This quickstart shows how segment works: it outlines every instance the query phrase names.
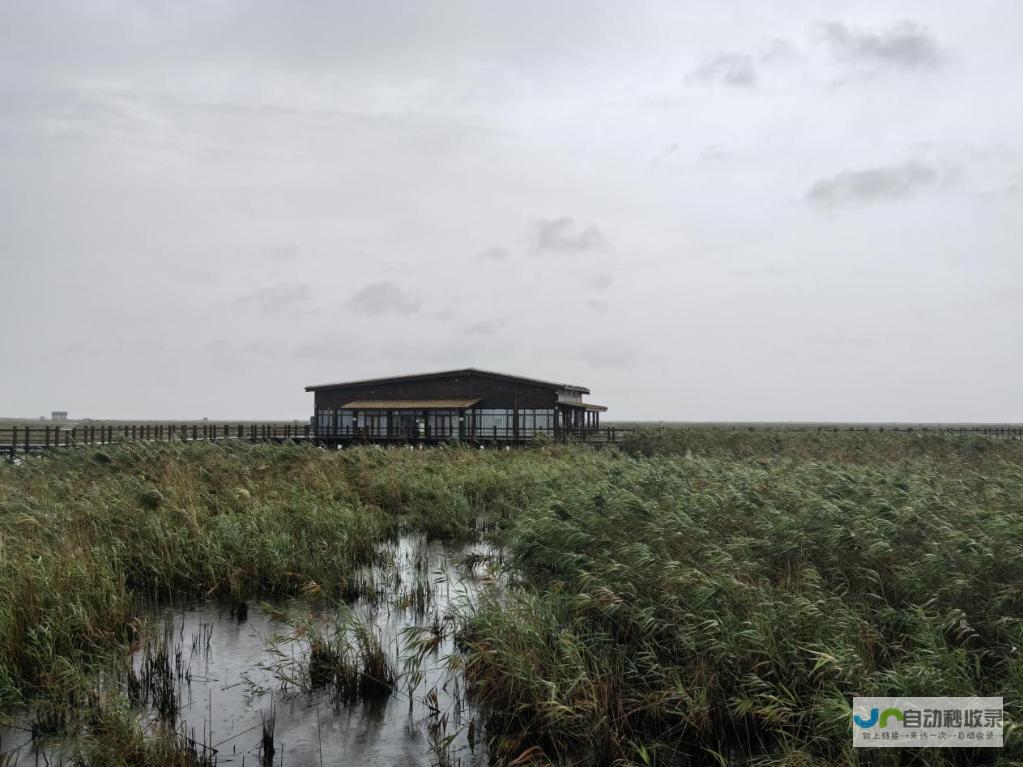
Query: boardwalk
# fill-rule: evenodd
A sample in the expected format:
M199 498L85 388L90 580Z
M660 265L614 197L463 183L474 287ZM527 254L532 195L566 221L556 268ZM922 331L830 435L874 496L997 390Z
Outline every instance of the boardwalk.
M13 459L17 454L39 452L57 448L136 442L295 442L335 448L363 444L417 445L450 444L458 441L448 437L435 437L425 431L385 434L373 433L370 428L353 428L345 430L317 430L309 424L200 424L139 424L129 425L89 424L66 427L54 425L30 426L0 426L0 456ZM772 429L823 433L864 432L913 434L940 434L959 437L976 436L1023 440L1023 425L852 425L830 424L680 424L669 426L645 425L634 423L624 427L612 426L539 432L530 442L506 429L494 429L460 442L476 446L527 444L545 441L563 443L619 444L633 431L696 430L759 431Z
M274 424L202 424L139 424L127 425L91 424L63 427L54 425L32 426L0 426L0 455L13 459L17 454L40 452L58 448L104 445L131 442L218 442L233 441L256 442L303 442L329 447L341 447L357 444L436 444L452 442L451 438L434 438L430 433L412 432L387 435L372 433L370 429L316 430L312 425ZM539 434L538 439L565 442L613 443L621 440L621 430L609 427L600 429L560 429L557 434ZM493 430L462 442L474 445L508 444L520 439L509 430Z

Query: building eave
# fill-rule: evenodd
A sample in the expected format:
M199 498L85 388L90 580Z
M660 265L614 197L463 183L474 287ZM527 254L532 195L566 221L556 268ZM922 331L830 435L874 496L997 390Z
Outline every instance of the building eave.
M520 376L473 368L461 369L367 379L305 386L305 392L311 392L346 387L376 385L397 382L408 382L430 380L472 375L531 384L554 390L567 390L579 392L583 394L590 394L590 389L581 386L547 381Z

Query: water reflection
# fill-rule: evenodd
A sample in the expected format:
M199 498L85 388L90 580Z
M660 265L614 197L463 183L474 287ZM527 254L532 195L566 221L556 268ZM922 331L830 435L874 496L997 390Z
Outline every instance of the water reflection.
M488 577L491 552L486 546L446 547L417 536L405 536L383 548L380 564L360 573L359 596L351 606L351 615L379 638L380 647L397 679L391 695L340 705L327 689L309 690L300 678L308 663L310 643L295 613L316 626L330 626L335 617L332 604L310 612L307 602L236 605L220 602L193 603L166 608L153 617L159 639L135 654L128 693L144 704L147 726L155 726L162 696L173 697L174 724L218 765L271 763L300 767L331 764L400 765L454 764L469 767L488 763L476 713L465 699L463 681L445 662L453 650L453 611L461 601L473 600ZM12 765L61 764L66 757L59 743L34 744L23 720L0 730L0 743ZM408 667L407 658L414 652L408 627L421 627L433 639L418 666ZM154 685L153 675L169 680L170 691ZM263 732L272 729L272 758Z

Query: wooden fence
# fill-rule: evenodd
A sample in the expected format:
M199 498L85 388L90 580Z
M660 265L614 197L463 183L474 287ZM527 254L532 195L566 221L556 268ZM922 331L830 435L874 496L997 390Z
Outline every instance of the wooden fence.
M510 427L471 428L431 430L429 422L421 422L406 429L388 427L382 423L375 426L354 426L323 428L314 434L314 439L326 444L370 443L389 444L434 444L463 442L469 444L528 444L535 441L604 443L620 441L622 430L615 427L563 427L540 429L518 429Z
M1023 425L836 425L788 424L780 425L720 424L681 424L670 426L609 426L598 428L563 428L533 436L506 429L479 430L468 439L418 432L380 434L364 428L318 432L311 424L202 424L141 424L129 425L87 424L65 427L53 425L33 426L0 426L0 455L13 460L18 453L39 452L55 448L110 444L122 442L194 442L198 441L305 442L334 447L352 444L432 444L457 441L473 444L525 444L537 438L558 442L576 442L618 444L632 431L720 430L749 432L774 429L809 432L868 432L914 434L941 434L955 436L981 436L1023 440Z
M262 442L306 442L333 447L355 444L434 444L452 441L453 437L412 432L406 433L378 434L367 428L350 428L346 430L320 431L309 424L201 424L141 424L129 425L87 424L70 427L50 426L0 426L0 455L13 460L18 453L40 452L52 449L113 444L127 442L212 442L235 441ZM563 429L546 437L559 442L587 442L596 443L621 441L620 430L609 427L604 429L589 428ZM476 433L471 439L460 440L471 444L529 442L511 429L494 429Z
M11 459L19 452L36 452L54 448L109 444L123 442L182 442L205 441L214 442L230 440L237 441L276 441L309 440L313 437L310 425L255 424L233 425L203 423L195 424L78 425L71 427L49 426L16 426L0 427L0 455L7 454Z

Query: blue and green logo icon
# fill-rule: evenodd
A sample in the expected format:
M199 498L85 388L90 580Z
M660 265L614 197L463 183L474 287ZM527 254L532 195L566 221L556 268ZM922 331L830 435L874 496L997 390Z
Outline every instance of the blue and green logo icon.
M858 714L854 714L853 719L855 725L863 729L871 729L879 724L880 728L887 728L889 719L894 718L900 722L904 722L904 715L902 710L894 707L887 708L879 712L879 708L875 707L870 709L869 717L863 717Z

